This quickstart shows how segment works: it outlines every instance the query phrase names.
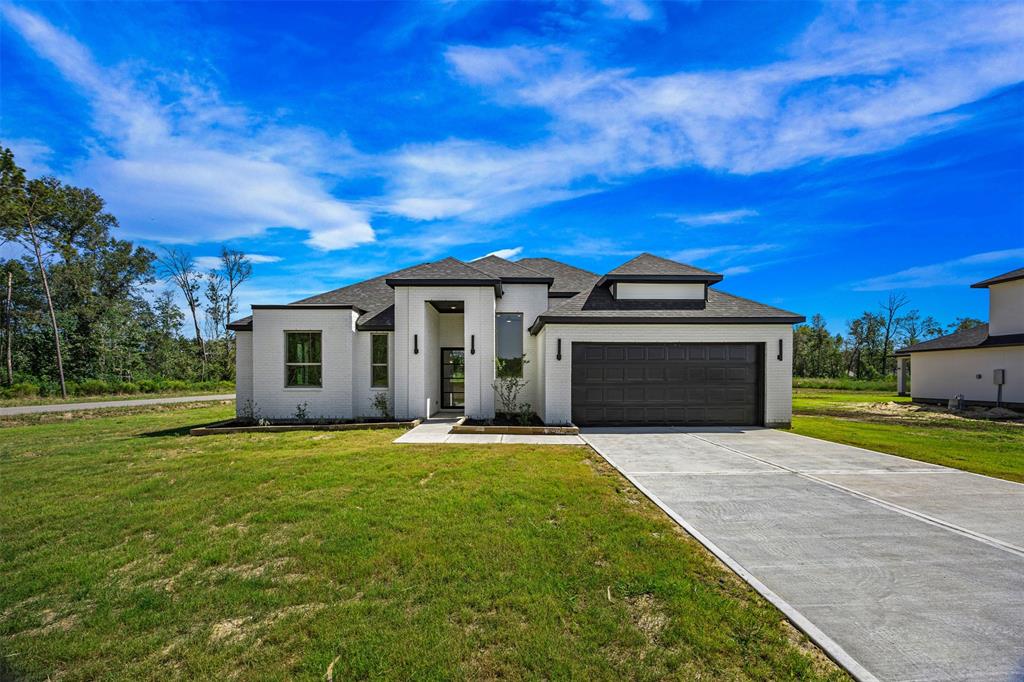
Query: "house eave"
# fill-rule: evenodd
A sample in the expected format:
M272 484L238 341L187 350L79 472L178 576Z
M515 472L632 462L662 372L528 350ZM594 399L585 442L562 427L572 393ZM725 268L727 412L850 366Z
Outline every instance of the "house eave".
M599 279L596 286L603 286L614 283L704 283L708 285L722 281L723 276L718 274L697 275L659 274L642 275L638 274L606 274Z
M701 325L728 324L742 325L767 324L790 325L804 323L807 319L803 316L769 317L680 317L676 318L649 316L630 316L626 317L606 316L549 316L541 315L530 328L530 333L535 336L546 324L586 325L590 324L599 325L668 325L691 324Z
M493 287L497 297L501 297L502 293L501 283L501 279L405 279L407 278L393 279L390 278L385 280L385 284L391 288L402 287Z

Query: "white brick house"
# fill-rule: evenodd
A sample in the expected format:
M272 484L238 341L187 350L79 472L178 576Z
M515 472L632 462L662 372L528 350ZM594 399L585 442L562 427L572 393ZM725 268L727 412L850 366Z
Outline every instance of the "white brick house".
M294 417L301 404L309 417L348 418L376 416L374 395L384 393L396 417L415 418L450 410L485 419L495 416L494 378L497 359L526 360L520 370L527 383L522 399L548 424L667 424L788 425L791 415L792 326L804 317L716 290L723 276L645 253L602 276L551 259L533 258L513 262L493 256L467 263L448 258L399 271L286 305L253 305L253 316L231 323L237 337L237 405L240 415L254 412L269 419Z

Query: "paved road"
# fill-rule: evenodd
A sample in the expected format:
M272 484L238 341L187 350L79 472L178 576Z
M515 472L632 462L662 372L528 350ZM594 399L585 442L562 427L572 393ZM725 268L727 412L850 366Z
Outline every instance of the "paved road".
M11 416L16 415L75 411L108 408L118 408L151 405L228 400L234 400L235 394L218 394L216 395L207 395L142 399L119 400L57 404L33 405L0 408L0 416Z
M769 429L722 429L698 430L671 429L658 433L621 429L586 429L582 437L687 529L721 557L862 679L899 680L1024 680L1024 485Z

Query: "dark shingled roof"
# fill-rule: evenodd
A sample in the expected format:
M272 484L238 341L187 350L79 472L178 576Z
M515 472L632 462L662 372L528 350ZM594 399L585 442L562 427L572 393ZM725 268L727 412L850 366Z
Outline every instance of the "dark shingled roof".
M993 336L988 335L989 326L985 324L976 327L936 338L897 350L895 355L907 355L918 352L955 350L1024 345L1024 334L1013 334Z
M553 278L554 281L549 290L549 296L560 296L573 295L582 291L590 289L599 278L597 274L557 261L547 258L524 258L515 262L518 264Z
M448 257L441 260L419 265L391 275L386 277L386 283L390 286L408 284L419 282L439 280L466 282L478 282L483 285L499 285L499 279L485 271L470 265L452 257Z
M722 275L648 253L643 253L609 272L603 279L608 280L622 280L636 276L644 277L675 278L684 278L696 281L718 281L722 280Z
M655 324L678 323L742 323L797 324L805 321L805 317L797 314L709 288L707 301L699 300L619 300L614 298L608 288L595 285L589 290L576 295L543 313L530 329L535 334L547 323L577 324L584 323L642 323Z
M554 278L518 263L510 261L494 255L490 255L483 258L471 261L469 265L500 279L504 282L515 283L545 283L550 285Z
M992 285L1022 279L1024 279L1024 268L1019 268L1003 274L981 281L971 285L971 288L987 288Z

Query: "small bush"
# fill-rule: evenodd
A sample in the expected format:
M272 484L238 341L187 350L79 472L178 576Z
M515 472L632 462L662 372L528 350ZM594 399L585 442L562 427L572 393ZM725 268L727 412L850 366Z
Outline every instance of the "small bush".
M68 386L68 391L70 395L86 396L103 395L113 392L113 387L106 382L98 379L86 379Z
M3 397L8 398L23 398L36 397L40 395L40 386L29 382L18 382L2 390Z
M861 380L850 378L835 378L793 377L793 388L806 388L863 391L896 391L896 377L890 377L868 380Z

